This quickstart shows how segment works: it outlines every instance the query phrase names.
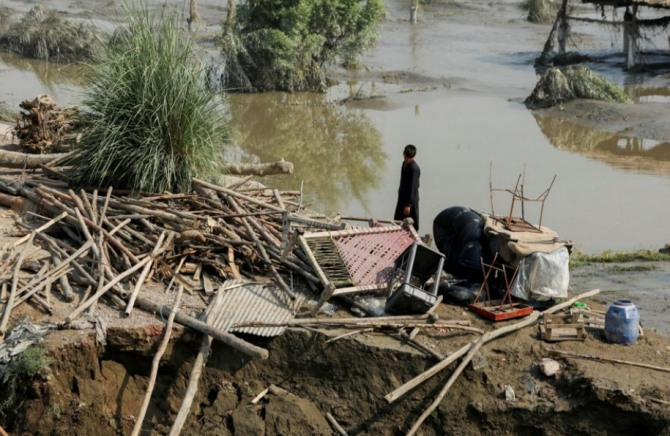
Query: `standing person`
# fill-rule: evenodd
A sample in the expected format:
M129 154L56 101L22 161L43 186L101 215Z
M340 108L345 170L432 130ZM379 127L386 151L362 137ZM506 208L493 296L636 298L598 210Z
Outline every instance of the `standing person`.
M417 149L414 145L410 144L404 148L403 155L404 157L401 172L400 186L398 192L398 199L394 215L394 220L401 220L410 217L414 220L413 226L418 232L419 228L419 189L420 169L415 160Z

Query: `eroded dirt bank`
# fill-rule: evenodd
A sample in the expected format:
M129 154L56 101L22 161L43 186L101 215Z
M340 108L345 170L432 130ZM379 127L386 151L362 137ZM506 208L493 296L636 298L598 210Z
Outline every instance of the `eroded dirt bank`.
M270 359L251 361L229 348L216 343L182 434L279 435L332 434L324 415L329 411L350 434L403 435L434 398L452 371L445 371L403 399L389 406L383 396L434 364L432 359L407 347L398 347L383 334L361 335L328 343L324 333L291 329L282 336L257 343L270 349ZM527 328L486 345L481 354L456 382L445 399L420 430L425 434L669 434L670 430L670 381L666 373L644 368L578 359L561 360L561 369L557 376L545 377L538 367L539 360L550 355L548 349L559 349L668 366L670 355L670 341L651 332L630 346L612 346L596 335L585 341L548 344L539 340L535 328ZM162 325L131 330L109 330L106 347L96 346L93 337L67 331L53 332L46 341L53 362L49 373L21 387L26 390L2 421L10 434L130 434L145 392L152 358L160 340ZM164 358L145 424L145 434L167 434L183 398L200 337L180 329ZM441 352L453 351L474 337L452 332L438 332L421 338L430 347ZM287 392L269 393L256 404L250 402L272 383ZM513 401L504 395L506 385L516 393ZM454 316L461 309L448 307Z

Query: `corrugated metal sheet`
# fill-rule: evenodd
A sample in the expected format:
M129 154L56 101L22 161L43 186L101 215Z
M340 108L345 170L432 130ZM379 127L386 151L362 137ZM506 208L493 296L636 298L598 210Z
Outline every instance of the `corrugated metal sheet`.
M228 280L222 284L207 309L206 314L208 323L222 330L268 337L281 335L286 327L241 327L235 328L232 326L244 323L284 323L293 319L296 310L306 298L298 293L296 299L292 300L278 288L262 283L240 279L238 280Z

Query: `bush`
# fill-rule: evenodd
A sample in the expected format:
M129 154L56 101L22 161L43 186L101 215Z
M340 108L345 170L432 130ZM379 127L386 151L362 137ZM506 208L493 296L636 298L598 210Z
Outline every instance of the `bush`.
M101 45L93 26L88 24L73 24L60 18L55 11L47 11L38 5L25 14L19 22L9 24L9 17L0 10L0 48L6 51L12 52L22 56L43 60L58 62L73 62L90 60L94 58Z
M155 19L145 10L127 12L127 31L119 33L115 41L106 48L99 64L86 66L90 85L84 101L89 110L81 141L76 147L70 161L72 168L70 175L77 184L91 186L112 186L135 191L188 191L193 176L205 177L217 168L222 152L222 144L227 132L227 124L220 100L205 84L202 64L194 57L195 43L179 28L176 17L160 15Z
M233 24L224 26L223 46L222 53L229 71L227 77L229 86L241 90L325 91L327 83L323 66L338 59L346 66L353 66L361 54L375 42L383 14L383 3L379 0L249 0L240 6Z

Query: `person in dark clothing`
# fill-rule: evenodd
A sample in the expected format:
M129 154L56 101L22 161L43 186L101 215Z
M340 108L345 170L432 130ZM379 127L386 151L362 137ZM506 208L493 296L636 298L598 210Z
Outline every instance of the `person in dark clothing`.
M398 192L398 199L394 215L394 220L401 220L410 217L414 220L413 226L418 232L419 228L419 189L420 169L415 160L417 150L414 145L409 144L404 148L403 155L404 157L401 172L400 186Z

